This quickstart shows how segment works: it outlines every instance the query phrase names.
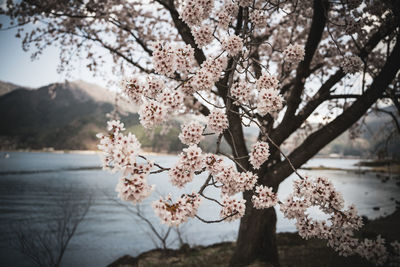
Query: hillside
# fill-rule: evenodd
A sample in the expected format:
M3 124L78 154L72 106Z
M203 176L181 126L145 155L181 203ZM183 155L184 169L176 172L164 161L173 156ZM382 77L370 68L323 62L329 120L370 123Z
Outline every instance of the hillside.
M3 116L0 117L0 149L42 149L51 147L57 150L84 149L96 149L97 140L95 134L99 132L104 132L107 119L106 114L113 110L115 98L115 93L99 86L82 81L67 82L61 83L55 83L37 89L25 88L10 83L0 82L0 111ZM388 154L400 157L400 138L395 133L388 143L387 138L394 128L390 117L385 114L370 114L366 119L359 134L355 139L351 139L348 130L321 151L320 155L328 155L335 154L349 156L379 156L384 157ZM151 132L145 130L139 123L136 106L121 98L118 102L119 108L125 116L121 118L127 129L136 135L144 148L156 152L172 152L179 151L184 147L178 138L182 120L174 120L169 123L169 129L166 134L161 134L164 130L160 127ZM292 149L308 135L301 133L297 135L293 135L283 148L286 152ZM200 144L204 151L210 152L214 151L215 137L209 136ZM257 138L257 129L253 127L245 128L246 139L253 141ZM229 151L227 144L223 142L222 147L223 151Z
M105 129L106 114L113 110L114 93L95 85L79 81L52 84L36 89L30 89L15 87L10 92L0 96L0 113L4 115L0 117L0 149L41 149L51 147L55 149L95 149L97 140L94 134ZM128 124L138 124L138 115L130 113L124 120ZM127 112L133 112L133 108L128 109L128 103L122 103L122 108Z
M20 86L7 82L0 81L0 96L1 96L10 92L20 87Z
M46 149L51 148L57 150L97 150L97 141L96 133L105 131L107 118L106 114L112 111L115 99L115 94L99 86L82 81L70 82L55 83L36 89L29 89L15 86L7 93L0 97L0 112L5 115L0 117L0 150L29 149ZM178 138L180 130L180 122L174 120L170 122L166 134L160 134L165 131L160 126L153 131L147 131L140 125L136 106L121 98L118 101L119 109L122 113L121 118L125 125L126 129L136 135L144 149L156 152L174 152L181 151L184 146ZM209 136L201 144L205 151L214 150L215 137ZM222 148L226 150L227 146L224 142Z

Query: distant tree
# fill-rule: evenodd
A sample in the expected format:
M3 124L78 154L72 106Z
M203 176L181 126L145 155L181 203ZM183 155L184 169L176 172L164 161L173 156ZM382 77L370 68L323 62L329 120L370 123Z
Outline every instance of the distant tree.
M122 202L110 196L109 195L109 199L113 201L118 205L122 207L137 221L144 223L143 229L148 235L157 249L161 249L165 250L170 249L173 244L178 243L179 247L181 247L186 243L184 240L183 231L182 227L176 227L176 228L169 226L159 227L152 222L150 218L143 213L142 208L140 204L133 207L127 203ZM171 232L175 232L176 238L172 238Z
M358 229L360 222L353 207L345 211L340 196L326 179L308 180L295 171L324 147L354 124L380 99L389 98L396 104L399 99L399 87L392 82L399 75L400 61L400 3L396 0L369 1L355 0L330 1L326 0L266 0L167 0L131 1L114 0L98 1L55 1L25 0L18 2L9 0L4 12L18 28L32 22L34 29L23 35L22 28L19 33L24 49L33 49L33 57L39 55L47 45L60 44L62 67L67 66L71 55L79 53L91 61L87 66L95 72L104 62L103 55L94 46L101 47L113 57L116 70L133 70L137 75L125 81L124 91L133 102L141 106L139 112L142 125L147 128L163 123L173 114L187 112L204 116L207 120L207 128L192 121L187 123L182 131L182 142L191 146L180 155L180 161L170 169L150 162L139 163L139 145L135 137L122 135L123 125L116 121L110 122L108 135L101 136L101 149L105 151L105 165L130 175L121 179L118 185L122 199L134 202L142 200L152 191L145 178L150 173L168 171L172 184L182 186L197 174L207 170L210 174L198 192L181 196L176 203L170 197L152 204L164 223L175 225L195 215L200 199L211 200L204 193L205 187L214 186L223 190L224 200L222 204L221 219L209 221L198 217L202 221L210 223L242 217L236 247L230 266L242 266L258 260L279 266L276 238L276 213L272 206L278 203L287 217L296 219L299 232L304 238L317 237L328 239L330 245L345 255L356 253L380 264L387 260L382 239L358 241L352 237L353 230ZM294 171L301 179L295 186L294 197L282 202L277 200L275 194L280 184ZM216 134L215 155L204 156L196 145L202 138L202 134ZM284 156L279 149L288 138L304 128L308 130L306 138ZM311 205L317 205L331 216L330 223L311 220L304 211ZM252 146L249 154L242 127L258 126L258 142ZM236 169L222 164L217 154L221 154L231 159L236 165ZM233 150L229 155L219 150L222 136ZM324 119L318 128L309 127L310 119L315 115ZM244 190L244 200L234 200L227 196ZM128 145L121 145L121 140L128 141Z
M56 267L60 266L71 240L76 233L78 227L87 214L92 203L91 196L85 200L78 200L71 194L67 190L61 197L53 200L56 202L55 208L50 210L46 218L46 222L36 225L31 220L16 224L12 226L12 246L30 259L34 265L44 267Z

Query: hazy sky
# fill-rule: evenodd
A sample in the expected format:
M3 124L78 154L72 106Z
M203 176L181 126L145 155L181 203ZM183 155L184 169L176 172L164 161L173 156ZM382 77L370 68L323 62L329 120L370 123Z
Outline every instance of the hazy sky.
M68 73L71 77L67 77L66 73L57 74L57 68L59 61L59 49L53 46L46 49L41 56L37 60L31 61L31 51L26 52L22 50L21 39L15 37L16 29L12 29L10 30L0 30L0 59L1 63L0 68L0 80L9 82L24 86L33 87L37 87L56 82L62 82L66 79L71 80L75 80L79 79L105 86L106 82L99 78L100 77L94 78L92 74L86 69L84 60L73 64L74 70ZM5 16L0 16L0 22L3 26L3 28L8 25L8 18Z

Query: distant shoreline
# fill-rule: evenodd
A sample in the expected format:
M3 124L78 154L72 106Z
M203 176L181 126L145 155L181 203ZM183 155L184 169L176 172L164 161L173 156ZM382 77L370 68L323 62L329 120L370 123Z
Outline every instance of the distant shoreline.
M316 170L337 171L341 171L361 173L369 172L378 173L385 173L400 174L400 162L394 162L388 165L382 164L386 162L385 160L369 159L352 156L341 156L333 155L335 156L325 155L318 155L313 158L326 159L352 159L359 160L359 162L355 168L351 168L329 167L323 165L310 167L300 167L299 170L307 170L311 171ZM65 150L43 149L19 149L15 150L0 150L0 158L4 157L7 158L9 157L8 153L19 152L45 153L64 154L92 155L100 154L102 151L94 150ZM154 156L176 156L179 154L172 154L164 152L155 152L143 150L143 155ZM361 167L367 167L362 169ZM379 163L378 165L374 163Z
M46 153L63 154L77 154L90 155L99 154L102 152L98 150L63 150L43 149L17 149L15 150L0 150L0 154L4 154L18 152ZM154 152L143 150L143 155L167 156L172 156L177 155L179 154L171 154L163 152Z

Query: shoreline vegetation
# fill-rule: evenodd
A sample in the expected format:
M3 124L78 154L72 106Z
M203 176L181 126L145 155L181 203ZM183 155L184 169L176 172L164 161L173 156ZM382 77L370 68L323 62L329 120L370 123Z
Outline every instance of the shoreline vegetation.
M196 246L191 248L185 244L180 249L174 250L170 249L164 250L160 249L156 249L145 252L135 257L128 255L121 257L107 267L136 267L159 266L170 267L168 266L181 267L186 266L207 267L228 266L229 260L235 247L235 242L223 242L206 246ZM326 241L317 239L304 240L296 233L277 233L277 239L278 249L280 258L281 266L301 267L342 266L360 267L375 266L357 256L345 257L340 256L330 248L326 246ZM400 211L398 208L393 214L373 220L364 219L364 226L358 234L358 238L372 238L381 235L387 242L391 242L395 240L400 240ZM256 262L247 267L252 267L271 266Z
M356 157L343 156L333 155L334 156L326 155L318 155L314 158L341 159L356 159L360 160L353 168L349 168L329 167L322 165L318 166L306 167L302 167L298 168L301 170L318 171L316 170L325 171L338 171L353 172L361 174L364 174L369 172L376 173L379 178L380 174L387 175L400 175L400 160L386 159L368 159ZM66 154L70 154L91 155L100 154L100 151L92 150L55 150L51 148L46 149L35 150L29 149L7 150L0 150L0 158L8 159L10 157L9 152L22 152L43 153ZM177 155L165 152L158 152L146 151L146 149L142 149L145 155L154 156L175 156ZM91 167L86 167L83 169L99 169L99 166L93 166Z
M359 166L363 166L367 167L374 166L380 166L385 165L389 163L396 164L400 164L400 160L386 159L374 159L364 158L357 156L348 155L330 154L318 154L313 158L318 158L341 159L356 159L360 160L358 167ZM51 147L48 148L38 149L8 149L0 150L0 155L1 153L18 152L25 152L44 153L48 153L65 154L69 153L74 154L98 154L102 152L98 150L87 150L71 149L57 150ZM166 151L154 152L150 149L150 150L146 148L142 148L142 150L145 154L150 155L176 156L178 153L170 153Z
M26 149L6 150L0 150L0 156L12 152L23 152L44 153L65 154L77 154L90 155L103 153L101 151L97 150L55 150L51 148L47 148L45 149ZM178 154L174 154L165 152L157 152L147 151L146 149L142 149L145 154L147 155L168 156L176 155Z
M328 167L323 165L310 167L302 167L298 169L305 170L323 170L356 172L362 174L368 172L385 173L400 174L400 160L386 159L368 159L357 157L349 156L327 155L318 155L314 158L341 159L357 159L361 161L358 164L354 165L354 168L350 168ZM0 158L4 157L8 158L10 152L24 152L43 153L66 154L77 154L88 155L99 154L102 152L95 150L55 150L51 148L37 150L31 149L3 150L0 150ZM175 156L178 154L173 154L165 152L154 152L143 149L144 155L163 156ZM361 167L367 167L367 169Z
M321 165L317 167L302 167L298 169L305 170L317 170L340 171L353 172L357 173L364 174L368 172L388 174L400 174L400 160L394 160L390 159L386 160L379 160L377 159L373 160L365 161L365 159L360 159L360 162L350 169L348 168L328 167Z

